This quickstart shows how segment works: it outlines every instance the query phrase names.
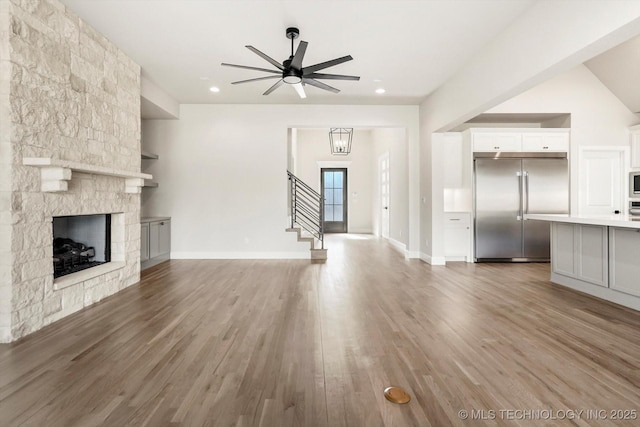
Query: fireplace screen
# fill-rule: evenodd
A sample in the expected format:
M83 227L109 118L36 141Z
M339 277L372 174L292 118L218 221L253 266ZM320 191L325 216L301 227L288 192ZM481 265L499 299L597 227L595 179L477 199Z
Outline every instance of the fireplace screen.
M60 277L109 262L111 257L111 214L101 214L99 215L86 215L57 217L53 217L53 258L54 278Z

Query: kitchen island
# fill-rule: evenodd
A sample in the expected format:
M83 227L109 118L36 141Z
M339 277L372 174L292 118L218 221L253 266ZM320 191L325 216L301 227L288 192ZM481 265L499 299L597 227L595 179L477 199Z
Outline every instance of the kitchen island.
M592 216L530 214L525 216L525 220L551 221L551 281L636 310L640 310L640 218L626 215Z

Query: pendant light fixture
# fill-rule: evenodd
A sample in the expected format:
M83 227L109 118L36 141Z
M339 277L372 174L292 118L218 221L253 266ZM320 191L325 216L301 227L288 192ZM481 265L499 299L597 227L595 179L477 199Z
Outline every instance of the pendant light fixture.
M353 128L331 128L329 135L331 151L331 155L347 155L350 153L351 149L353 132Z

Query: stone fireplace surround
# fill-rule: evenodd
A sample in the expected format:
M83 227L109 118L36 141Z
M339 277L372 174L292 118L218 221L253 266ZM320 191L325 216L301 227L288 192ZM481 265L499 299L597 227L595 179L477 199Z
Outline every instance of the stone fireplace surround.
M114 45L57 0L0 0L0 161L0 342L14 341L139 281L140 261L140 187L145 176L140 173L140 68ZM90 275L80 272L54 280L52 262L53 216L112 213L112 262L86 271L98 270Z

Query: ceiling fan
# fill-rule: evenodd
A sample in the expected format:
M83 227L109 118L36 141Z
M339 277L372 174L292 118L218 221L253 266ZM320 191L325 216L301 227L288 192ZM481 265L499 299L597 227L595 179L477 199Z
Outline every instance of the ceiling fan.
M359 76L317 73L317 71L322 70L354 59L349 55L313 65L307 67L303 67L302 63L308 44L306 41L300 41L294 55L294 41L299 35L299 28L291 27L286 29L286 37L291 40L291 56L280 64L275 60L254 47L249 45L245 46L250 50L277 68L277 70L248 66L225 63L220 64L226 66L261 71L271 73L277 75L256 78L232 82L232 84L242 84L257 81L272 79L280 79L262 94L267 95L271 93L284 83L291 84L301 98L306 98L306 94L304 89L304 85L308 84L315 87L335 93L341 92L340 90L317 80L360 80Z

